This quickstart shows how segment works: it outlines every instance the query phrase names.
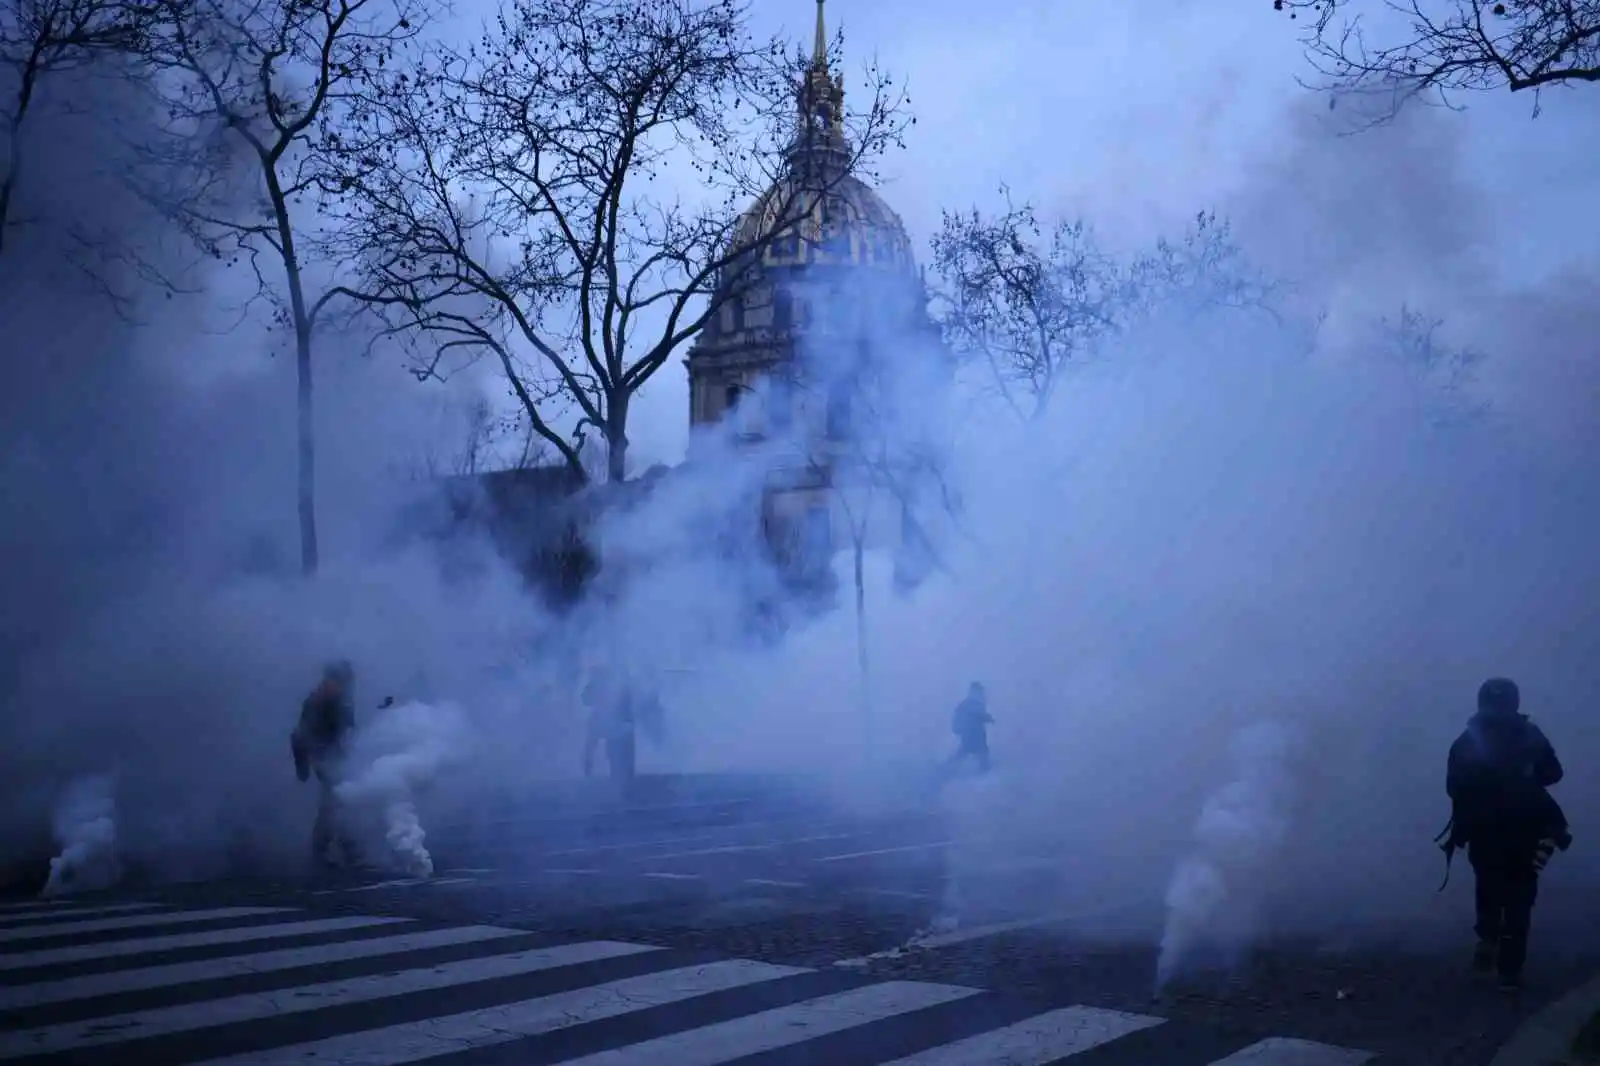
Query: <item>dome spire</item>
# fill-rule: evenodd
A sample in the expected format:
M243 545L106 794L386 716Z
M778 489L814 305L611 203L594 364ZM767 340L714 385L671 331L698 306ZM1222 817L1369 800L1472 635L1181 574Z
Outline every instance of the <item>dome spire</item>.
M827 67L827 56L828 48L825 24L825 0L816 0L815 36L813 48L812 69L825 71Z
M828 40L825 19L825 0L816 0L816 19L813 53L797 87L797 102L799 106L799 130L787 154L791 165L797 165L804 159L833 165L849 157L845 138L843 120L844 89L841 81L831 74L828 63Z

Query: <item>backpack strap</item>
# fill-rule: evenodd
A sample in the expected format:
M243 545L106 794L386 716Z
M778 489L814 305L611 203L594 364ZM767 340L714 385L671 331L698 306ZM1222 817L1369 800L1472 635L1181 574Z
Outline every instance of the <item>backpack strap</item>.
M1448 884L1450 878L1453 856L1458 846L1455 837L1455 820L1453 815L1446 825L1434 839L1434 843L1439 846L1444 855L1445 865L1444 877L1435 893L1442 893Z

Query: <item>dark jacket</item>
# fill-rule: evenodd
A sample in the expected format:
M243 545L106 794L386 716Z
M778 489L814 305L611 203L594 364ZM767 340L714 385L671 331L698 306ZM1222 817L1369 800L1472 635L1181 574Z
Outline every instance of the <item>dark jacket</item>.
M1566 816L1548 790L1563 778L1563 769L1550 742L1539 728L1519 712L1479 711L1452 745L1448 755L1446 789L1453 806L1454 838L1458 844L1488 839L1536 841L1546 836L1564 834L1567 828Z
M355 729L353 702L348 694L331 685L319 685L304 702L292 739L297 764L308 763L318 768L336 763L346 755L349 741Z
M980 697L968 696L959 703L952 716L952 731L967 747L983 747L987 741L986 735L987 725L994 721L987 711L986 700Z

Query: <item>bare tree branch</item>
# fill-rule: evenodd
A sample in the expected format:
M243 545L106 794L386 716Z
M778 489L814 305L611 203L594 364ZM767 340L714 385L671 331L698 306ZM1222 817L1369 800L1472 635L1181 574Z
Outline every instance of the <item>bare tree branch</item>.
M958 520L961 506L947 476L946 450L927 408L935 399L900 376L895 360L906 355L898 345L875 346L869 342L857 346L861 357L842 362L834 358L804 360L782 387L795 390L807 415L791 439L803 457L804 481L789 489L823 488L844 521L851 559L853 608L856 624L860 697L863 713L870 721L872 702L866 628L867 598L865 562L868 549L886 548L893 553L896 585L913 588L931 572L945 568L931 524L938 515ZM824 574L832 588L832 558L810 558L807 546L796 545L798 530L778 530L786 569L808 585Z
M1484 353L1474 348L1451 346L1439 334L1445 322L1404 304L1395 318L1384 318L1375 325L1377 348L1382 355L1395 361L1421 390L1429 424L1436 428L1464 425L1478 421L1488 414L1491 405L1487 400L1473 394L1478 369L1485 359Z
M275 322L292 333L295 345L298 410L298 504L303 572L314 574L318 561L311 368L314 328L333 297L351 291L342 285L316 298L308 292L307 261L325 226L326 146L350 120L350 101L374 84L416 38L429 11L424 0L152 0L153 24L138 53L144 76L134 84L151 95L161 120L160 138L135 145L130 184L213 259L245 266L255 279L252 298L271 306Z
M15 197L25 166L24 132L35 112L47 78L82 69L107 56L134 50L142 42L147 24L147 10L127 0L0 0L0 107L0 126L4 131L4 141L0 145L0 254L4 251L9 230L22 221L14 216Z
M958 354L981 362L1001 402L1021 420L1038 419L1046 413L1072 363L1094 352L1103 341L1163 304L1179 300L1192 307L1270 308L1274 289L1248 266L1224 223L1203 212L1179 241L1159 240L1153 250L1121 261L1100 248L1089 225L1081 220L1063 220L1045 229L1029 205L1015 205L1003 189L1005 209L997 215L945 213L941 232L934 238L935 312L947 340Z
M363 288L387 298L391 322L410 328L425 345L469 334L499 363L533 428L576 472L585 470L583 447L591 429L604 441L607 478L625 477L628 417L633 396L751 278L766 248L797 233L821 196L895 142L904 124L902 100L883 76L869 71L872 98L845 130L844 115L803 119L794 97L799 68L778 43L751 35L744 6L731 0L512 0L477 46L462 53L441 51L416 70L393 74L367 97L359 142L346 145L343 184L348 255L364 264ZM705 196L697 205L661 190L670 180L697 174ZM741 207L757 197L774 224L740 229ZM833 148L827 168L796 167L826 141Z
M1355 11L1364 0L1274 0L1274 8L1297 20L1302 13L1310 15L1303 41L1325 89L1343 93L1379 94L1388 98L1381 118L1390 116L1407 100L1425 95L1452 107L1454 93L1500 90L1533 91L1537 115L1540 91L1551 86L1600 81L1600 0L1383 0L1369 5L1383 18L1405 25L1368 35L1368 23Z

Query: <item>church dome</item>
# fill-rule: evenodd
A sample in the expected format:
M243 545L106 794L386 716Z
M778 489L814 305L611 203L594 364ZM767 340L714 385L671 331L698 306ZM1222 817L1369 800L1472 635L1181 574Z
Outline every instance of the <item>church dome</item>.
M901 219L872 188L849 171L854 161L843 123L844 83L829 70L822 0L817 0L816 35L812 58L797 88L797 126L795 139L785 153L783 175L737 220L728 248L759 250L760 268L832 265L881 268L900 273L915 274L911 243Z
M896 273L914 274L916 270L911 241L900 218L875 190L853 175L842 174L821 182L801 182L792 172L771 188L738 219L730 246L759 248L762 268L836 265L887 269ZM773 238L782 228L789 231Z
M796 88L795 134L783 155L783 169L771 186L732 222L724 249L727 256L713 283L711 301L716 308L687 355L692 374L703 390L747 388L752 378L794 357L796 340L807 334L836 333L859 327L849 323L869 305L878 320L918 331L926 325L927 296L903 220L871 186L851 171L857 160L843 122L844 85L829 69L822 0L818 0L815 51ZM729 406L725 396L696 400L692 420L712 422Z

